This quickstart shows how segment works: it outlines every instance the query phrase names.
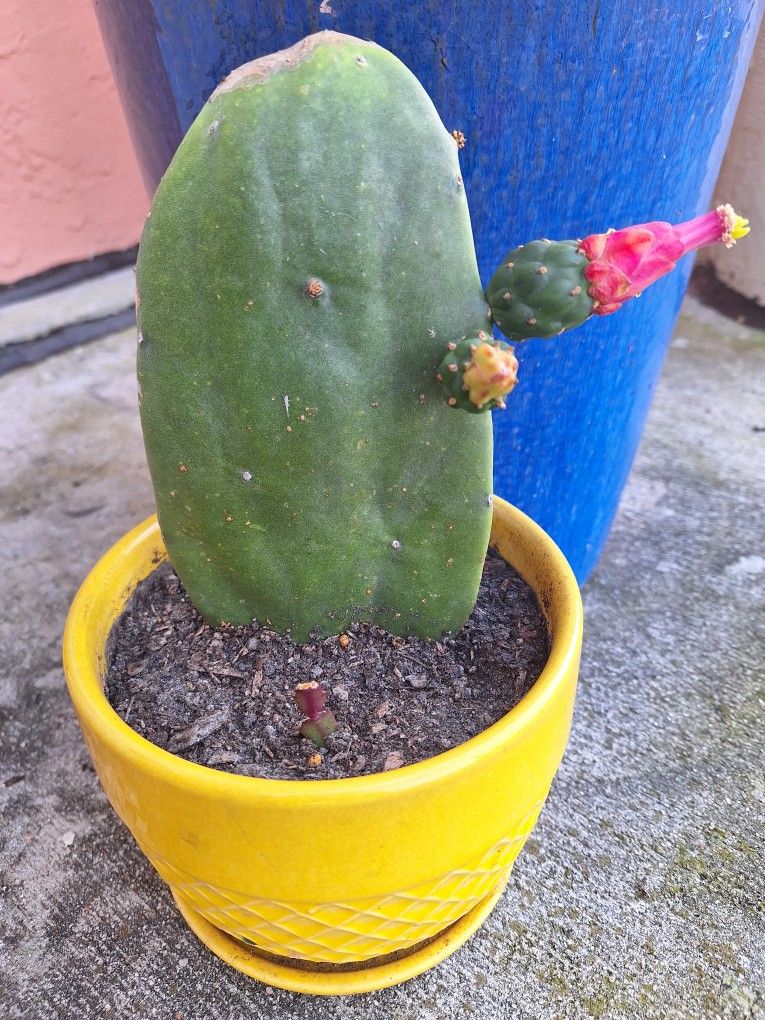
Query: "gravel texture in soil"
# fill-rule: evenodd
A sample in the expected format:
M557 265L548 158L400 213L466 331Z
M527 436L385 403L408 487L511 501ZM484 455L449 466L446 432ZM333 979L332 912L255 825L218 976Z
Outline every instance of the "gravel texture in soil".
M370 774L421 761L464 742L501 718L533 685L548 658L549 642L545 621L529 586L492 550L486 560L478 600L470 619L458 632L439 641L401 638L368 624L352 624L344 634L300 644L255 622L246 628L212 629L195 611L172 568L166 563L139 585L110 637L106 691L111 705L131 727L150 741L188 760L232 773L286 779L327 779ZM318 681L328 693L327 705L340 724L321 750L299 735L301 715L292 696L297 683Z

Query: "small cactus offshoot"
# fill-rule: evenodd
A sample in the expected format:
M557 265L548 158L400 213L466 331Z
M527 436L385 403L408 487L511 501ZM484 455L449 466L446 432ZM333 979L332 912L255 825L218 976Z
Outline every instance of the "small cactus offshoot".
M516 384L518 363L510 346L502 341L494 340L482 330L476 336L449 343L444 357L438 369L437 377L442 384L446 394L446 401L450 406L476 413L506 406L504 399Z
M651 222L586 237L582 240L536 241L520 246L507 254L487 286L486 295L495 323L509 339L549 338L581 324L592 315L609 315L674 268L680 257L705 245L722 243L729 247L749 232L748 220L737 215L730 205L720 205L715 210L678 225L662 222Z
M296 686L293 696L298 708L306 718L301 724L299 731L301 735L312 742L316 747L321 748L325 747L326 738L337 729L337 722L331 710L324 707L327 699L327 692L320 684L314 681L310 681Z

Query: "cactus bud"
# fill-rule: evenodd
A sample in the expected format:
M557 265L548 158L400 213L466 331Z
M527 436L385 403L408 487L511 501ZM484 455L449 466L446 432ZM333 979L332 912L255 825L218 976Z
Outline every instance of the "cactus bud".
M437 377L441 378L448 405L475 413L506 406L503 399L516 385L518 363L510 346L503 342L490 340L487 334L483 333L476 337L469 337L456 344L447 344L447 352L438 369Z

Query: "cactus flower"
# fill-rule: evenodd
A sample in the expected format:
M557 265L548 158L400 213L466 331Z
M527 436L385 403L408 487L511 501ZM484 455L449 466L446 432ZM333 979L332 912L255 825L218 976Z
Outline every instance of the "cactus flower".
M593 308L593 314L606 315L618 310L624 302L639 295L648 286L673 269L680 257L703 246L719 242L729 248L749 232L748 220L738 216L730 205L720 205L715 210L675 226L665 222L652 222L588 236L580 243L579 250L589 260L584 275L589 284L588 292L597 304Z

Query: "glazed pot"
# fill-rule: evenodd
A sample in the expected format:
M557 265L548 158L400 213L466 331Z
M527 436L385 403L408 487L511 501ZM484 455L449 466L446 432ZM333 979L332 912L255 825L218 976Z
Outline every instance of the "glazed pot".
M495 498L491 544L530 583L545 614L551 637L551 653L541 676L520 703L495 724L463 744L423 762L380 774L336 780L302 781L263 779L229 774L183 760L139 737L112 709L103 692L109 633L134 589L166 556L156 518L151 518L123 537L90 572L72 604L64 635L64 664L69 690L97 772L109 801L170 889L188 925L219 957L243 972L275 986L316 994L349 994L394 985L438 963L463 943L485 918L501 894L514 861L534 825L562 757L569 735L581 644L582 618L579 590L569 566L550 538L520 511Z

